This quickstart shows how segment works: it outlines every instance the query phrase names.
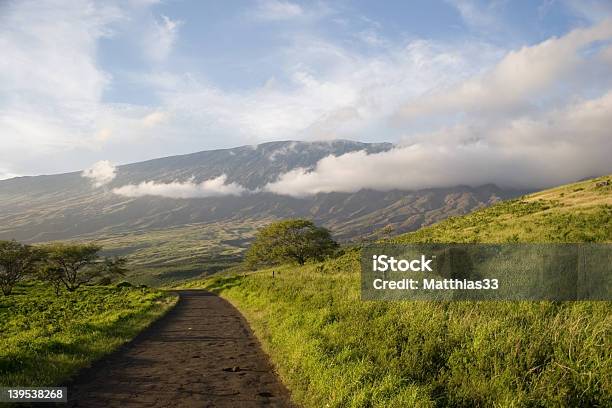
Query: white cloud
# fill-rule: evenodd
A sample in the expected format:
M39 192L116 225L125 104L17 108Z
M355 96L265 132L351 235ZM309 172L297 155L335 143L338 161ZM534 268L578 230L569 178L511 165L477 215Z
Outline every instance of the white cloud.
M455 7L466 24L471 27L488 30L494 29L495 30L500 28L501 23L500 19L496 16L495 10L498 5L498 2L492 2L485 6L476 3L472 0L448 0L446 1Z
M1 7L0 20L0 121L3 147L0 151L0 163L8 163L17 173L27 174L45 172L72 171L82 167L99 154L125 161L134 160L126 152L131 149L149 157L145 149L132 149L146 137L153 140L150 129L166 123L171 116L163 108L105 102L103 97L111 87L114 78L100 66L99 40L105 39L110 43L123 35L136 42L142 41L142 51L157 61L164 58L171 52L180 23L164 16L156 21L148 9L154 2L128 3L124 2L83 0L68 3L55 0L5 2ZM154 21L148 31L146 21ZM55 160L40 160L53 155Z
M95 136L95 141L98 143L102 144L106 142L111 139L112 135L112 131L111 130L107 128L103 128L98 131Z
M114 194L130 197L155 196L174 198L190 198L209 197L231 195L240 195L248 190L236 183L226 183L227 178L226 174L221 176L198 183L196 183L192 180L181 182L176 181L168 183L159 183L152 181L147 181L136 185L132 184L113 189Z
M177 39L179 27L184 23L179 20L174 20L162 14L159 19L154 18L151 22L151 25L146 35L144 36L142 45L146 55L152 60L157 61L163 61L169 56Z
M373 47L380 47L389 45L388 41L381 36L376 30L372 29L368 29L360 32L356 34L356 38L360 39L362 41L366 44Z
M285 20L303 16L304 11L300 5L289 1L279 0L260 0L258 3L252 15L257 18L263 20Z
M156 111L146 115L146 116L142 118L142 123L145 127L149 128L154 127L158 125L167 121L170 115L166 112L160 111Z
M86 0L75 6L57 1L25 1L3 3L0 15L0 96L0 133L2 137L3 147L0 151L0 162L11 163L18 172L30 173L33 169L26 167L20 169L20 162L40 162L40 158L62 151L69 152L76 148L95 143L99 136L95 124L103 93L111 81L111 76L99 68L96 59L98 40L112 35L109 25L124 18L121 10L113 6Z
M281 157L295 152L298 144L297 142L291 142L288 144L284 145L281 147L274 150L267 158L271 161L275 161Z
M14 95L13 102L19 99L26 103L33 103L36 97L49 98L57 102L64 100L77 100L82 103L91 103L98 100L104 88L108 85L110 77L98 68L95 60L96 42L99 38L111 35L106 26L122 17L120 10L110 6L101 7L92 2L83 2L82 7L61 7L59 2L51 2L25 1L5 4L0 15L0 48L4 56L0 61L0 70L3 79L0 88L4 95Z
M417 40L387 50L382 54L366 57L315 38L298 38L295 45L283 50L283 54L276 57L283 62L289 81L280 85L271 80L257 88L228 92L204 81L199 82L189 77L175 77L171 80L165 75L163 82L167 86L160 94L163 104L183 126L183 135L195 132L200 135L203 126L212 134L227 135L241 143L253 143L290 138L316 140L340 138L366 139L373 136L380 137L381 128L397 134L399 129L388 129L388 119L407 98L416 98L432 87L474 74L487 65L498 55L498 50L482 44L468 44L450 47L439 43Z
M21 176L17 174L11 172L6 169L0 168L0 180L4 180L16 177L17 177Z
M431 115L451 114L461 112L483 114L509 114L527 109L532 109L546 96L571 89L573 94L579 93L585 82L602 80L599 78L589 78L591 67L596 64L593 56L583 53L584 48L599 41L612 40L612 20L607 20L589 28L577 29L559 38L552 38L533 46L527 46L515 51L509 52L493 69L478 77L470 79L452 87L431 92L427 95L416 98L404 105L400 112L401 116L407 119L421 118Z
M116 176L116 167L109 161L104 160L97 162L90 167L86 169L81 173L82 177L90 179L94 187L98 188L111 182Z
M495 183L504 187L527 188L540 188L612 172L612 147L609 130L612 126L612 91L602 97L574 104L560 110L555 110L538 117L524 117L514 120L503 126L478 129L464 125L425 135L416 143L381 153L368 155L363 151L350 153L337 157L330 156L321 160L313 171L297 169L284 174L275 182L269 184L263 189L271 192L299 197L324 192L353 192L363 189L385 190L400 189L417 189L465 184L476 186L488 183Z

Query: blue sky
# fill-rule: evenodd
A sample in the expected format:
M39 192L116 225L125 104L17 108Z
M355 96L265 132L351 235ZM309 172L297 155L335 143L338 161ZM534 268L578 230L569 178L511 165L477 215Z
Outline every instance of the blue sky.
M120 164L162 156L276 140L324 140L343 138L366 141L390 141L405 145L429 143L438 148L452 148L474 142L514 149L516 144L503 145L502 140L535 140L536 134L523 135L525 124L549 123L563 112L607 103L612 81L612 22L612 2L591 0L494 1L452 0L299 2L286 0L235 1L146 0L116 1L8 1L0 2L0 133L4 146L0 153L0 179L12 176L75 171L102 160Z
M156 3L144 10L133 11L130 20L116 22L113 36L100 41L98 55L100 67L113 76L114 80L103 96L105 102L118 103L152 104L159 102L149 84L136 84L132 77L136 72L169 71L175 73L188 73L228 91L240 91L262 86L272 77L291 87L291 70L282 54L307 41L325 41L352 53L374 57L390 46L403 44L421 39L460 45L470 41L483 42L506 50L540 42L550 37L562 35L574 27L589 25L592 21L569 3L549 1L528 1L466 2L417 0L392 2L340 1L327 4L322 2L255 1L169 1ZM167 22L175 26L172 44L166 48L154 43L142 47L138 42L146 25L159 24L163 27ZM304 58L303 63L313 70L325 69ZM145 51L158 46L165 50ZM601 10L611 9L602 5ZM157 53L160 57L151 59Z
M422 1L387 3L383 5L377 2L339 2L332 5L276 2L278 11L266 10L266 6L246 1L212 2L195 2L179 1L158 4L150 9L163 25L164 16L176 24L176 40L166 57L155 62L155 68L198 75L227 90L240 90L260 86L272 77L287 81L287 72L278 54L306 38L317 38L358 53L375 55L380 52L384 41L399 43L417 39L425 39L459 43L470 40L485 41L504 47L514 47L541 41L553 35L562 35L580 20L563 8L539 12L533 7L534 1L492 7L482 12L482 16L464 18L459 8L448 2ZM150 70L152 65L148 54L134 51L135 46L130 39L134 33L119 26L117 35L100 42L99 57L101 67L116 78L115 86L104 95L107 102L142 103L148 88L126 93L123 88L133 86L133 81L121 74ZM148 14L140 18L148 19Z

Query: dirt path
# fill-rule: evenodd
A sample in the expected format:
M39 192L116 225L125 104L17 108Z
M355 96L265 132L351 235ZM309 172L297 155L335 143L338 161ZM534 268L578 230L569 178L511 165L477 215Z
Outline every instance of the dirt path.
M289 407L288 392L276 377L268 360L240 313L226 301L213 294L203 291L179 291L180 301L174 309L126 346L80 374L68 389L69 406L86 408L103 407Z

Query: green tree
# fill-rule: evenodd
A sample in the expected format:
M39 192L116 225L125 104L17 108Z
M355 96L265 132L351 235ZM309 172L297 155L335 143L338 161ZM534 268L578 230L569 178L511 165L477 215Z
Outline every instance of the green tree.
M126 271L125 267L126 261L124 258L116 258L112 259L108 258L101 260L99 254L102 247L95 244L61 243L54 243L44 247L47 265L41 269L41 277L55 285L57 292L62 284L70 292L77 289L82 285L90 282L94 279L115 274L123 275Z
M330 233L327 229L315 226L311 221L300 219L291 219L273 223L259 230L253 243L246 253L246 262L249 267L253 268L290 262L302 265L309 260L321 260L334 253L338 245L331 237Z
M14 240L10 241L0 241L0 288L4 296L11 294L15 284L34 271L41 258L41 252L34 247L20 243Z
M58 267L52 265L48 263L44 263L38 271L38 278L51 284L55 291L56 295L59 295L63 284L60 278L62 275L62 269Z

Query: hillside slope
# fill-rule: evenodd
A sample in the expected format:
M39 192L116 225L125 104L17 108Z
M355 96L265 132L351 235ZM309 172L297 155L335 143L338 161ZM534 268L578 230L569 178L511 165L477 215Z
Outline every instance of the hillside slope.
M452 217L432 226L423 228L415 232L399 236L391 241L403 243L414 242L599 242L612 242L612 175L565 185L500 203L492 207L476 211L463 217Z
M192 284L216 291L233 302L247 317L298 403L308 407L328 406L423 407L471 406L612 406L612 306L610 302L424 302L365 302L360 300L359 254L355 249L340 258L301 267L287 265L266 270L250 274L219 276ZM557 242L583 241L612 242L612 191L609 184L598 188L597 183L612 178L608 176L540 192L446 221L393 239L398 242Z

